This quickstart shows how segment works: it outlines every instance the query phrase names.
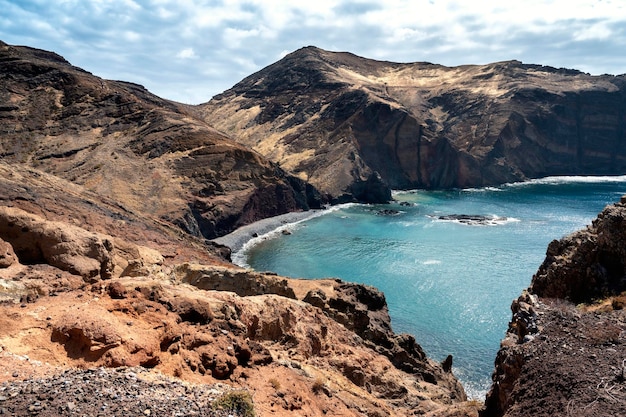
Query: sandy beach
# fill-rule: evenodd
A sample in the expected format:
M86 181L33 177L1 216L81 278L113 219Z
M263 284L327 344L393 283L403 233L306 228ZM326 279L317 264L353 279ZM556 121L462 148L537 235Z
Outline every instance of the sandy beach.
M324 210L310 210L308 211L287 213L285 214L260 220L251 224L241 227L229 234L212 240L214 242L229 247L233 253L240 251L248 241L258 236L265 234L283 226L301 221L317 215Z

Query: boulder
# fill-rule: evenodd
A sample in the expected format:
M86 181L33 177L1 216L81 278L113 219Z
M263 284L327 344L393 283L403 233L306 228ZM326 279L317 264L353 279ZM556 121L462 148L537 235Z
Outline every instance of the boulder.
M26 264L32 264L45 263L83 277L86 281L92 281L110 278L114 267L112 252L114 248L111 240L105 237L87 231L81 228L63 223L50 221L16 208L8 207L0 207L0 237L11 244L21 263Z
M7 268L17 262L17 258L11 244L5 241L0 238L0 268Z

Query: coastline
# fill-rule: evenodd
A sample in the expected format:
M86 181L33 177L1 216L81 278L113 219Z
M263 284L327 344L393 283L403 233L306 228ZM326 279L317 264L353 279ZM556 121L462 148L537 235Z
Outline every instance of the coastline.
M245 247L247 243L256 238L274 231L284 226L300 222L316 216L324 212L324 208L299 212L292 212L276 216L263 219L241 227L229 234L211 240L215 243L226 246L231 249L233 254L239 252Z

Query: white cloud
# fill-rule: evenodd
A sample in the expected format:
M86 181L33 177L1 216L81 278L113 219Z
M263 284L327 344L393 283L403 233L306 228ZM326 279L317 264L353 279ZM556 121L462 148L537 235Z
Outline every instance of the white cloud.
M186 49L182 49L176 56L179 58L183 59L187 59L196 58L197 56L193 48L184 48Z
M484 0L477 2L454 0L362 0L358 1L320 0L313 2L295 2L291 0L60 0L52 2L33 0L0 0L0 39L8 43L29 45L57 52L74 64L103 77L139 82L158 95L186 102L204 101L230 87L243 78L302 46L315 45L323 48L353 52L366 57L402 62L427 61L449 65L519 59L525 62L576 68L595 73L626 73L626 56L619 53L626 49L626 4L621 0L530 0L520 1Z

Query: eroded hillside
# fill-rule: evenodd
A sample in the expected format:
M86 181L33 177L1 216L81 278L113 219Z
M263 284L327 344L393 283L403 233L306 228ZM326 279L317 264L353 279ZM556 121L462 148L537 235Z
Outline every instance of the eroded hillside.
M205 120L298 175L338 200L380 201L385 199L380 183L372 180L377 172L387 186L395 189L469 187L485 186L551 175L590 175L623 174L626 170L626 84L623 76L591 76L578 71L523 64L516 61L452 67L423 63L403 64L370 60L347 53L329 52L308 46L250 76L199 108ZM369 179L372 192L364 190L363 183Z
M5 163L26 165L62 178L112 200L131 211L178 225L188 233L209 238L228 233L238 226L273 215L320 206L322 200L314 188L287 173L258 154L237 143L185 111L185 107L152 95L141 86L123 82L104 80L73 66L56 54L31 48L10 46L2 43L0 47L0 155Z

